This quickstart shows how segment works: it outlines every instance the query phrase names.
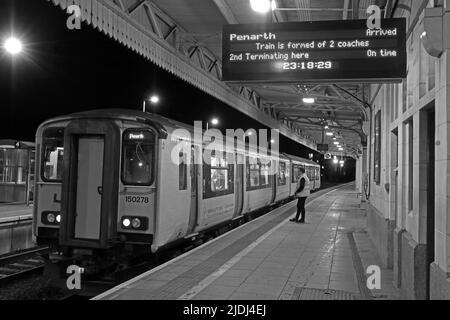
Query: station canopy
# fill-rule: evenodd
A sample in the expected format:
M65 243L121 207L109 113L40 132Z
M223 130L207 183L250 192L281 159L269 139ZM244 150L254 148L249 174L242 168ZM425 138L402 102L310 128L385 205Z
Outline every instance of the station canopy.
M333 142L338 140L345 149L345 153L354 155L361 152L364 122L368 122L368 110L361 102L369 102L369 85L360 82L346 83L292 83L286 84L267 81L266 83L228 84L232 86L244 85L253 89L261 99L262 106L274 115L281 121L287 121L300 128L302 134L320 144L322 141L323 129L326 124L329 128L326 132L332 131L336 140L330 136L326 136L324 143L329 145L330 151L336 154L340 153ZM382 15L389 16L393 1L357 0L276 0L276 7L282 10L276 10L268 15L260 14L251 9L250 0L154 0L155 4L165 11L194 36L217 57L222 61L222 41L221 37L223 26L227 24L244 24L272 22L297 22L364 19L369 16L366 12L369 5L377 5L384 10ZM314 103L310 104L304 102L303 97L314 98Z
M239 108L242 112L271 127L279 127L282 134L292 138L291 131L295 133L295 140L315 149L323 142L324 127L328 126L326 131L334 134L326 137L325 141L331 153L338 155L356 156L361 154L363 146L367 141L366 135L370 116L367 105L370 101L369 83L358 81L333 83L312 81L297 83L268 82L260 83L222 83L222 34L224 26L238 24L350 20L366 19L370 15L366 13L368 6L377 5L381 8L383 17L392 17L393 6L399 1L383 0L275 0L277 10L264 15L254 11L251 7L249 0L92 0L92 11L100 11L100 5L118 16L113 19L109 15L109 26L104 10L101 17L99 13L94 12L87 19L97 28L144 55L160 66L218 98L235 105L237 100L229 92L247 96L248 100L252 100L255 107L249 105ZM117 23L120 31L123 19L134 28L145 26L149 32L143 34L156 35L155 43L160 46L157 50L145 48L136 41L132 41L112 30L110 23ZM207 72L197 73L197 69L185 67L186 63L190 59ZM175 51L166 49L169 44L182 58L167 55ZM51 0L54 4L66 7L64 0ZM203 77L208 72L217 74L214 79ZM333 142L339 141L344 150L339 150ZM131 26L127 26L124 33L129 32ZM183 64L183 68L177 69L177 64ZM99 17L97 23L94 13ZM79 1L82 5L87 1Z

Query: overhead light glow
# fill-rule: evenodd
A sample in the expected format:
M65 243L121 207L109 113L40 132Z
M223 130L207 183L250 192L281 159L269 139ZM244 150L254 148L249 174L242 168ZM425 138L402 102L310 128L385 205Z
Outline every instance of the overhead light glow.
M302 99L305 104L314 104L315 102L315 98L307 97L305 97Z
M211 123L214 125L218 125L219 124L219 120L216 118L215 118L211 120Z
M250 4L253 11L264 14L268 13L270 10L274 10L276 9L276 5L275 1L271 0L250 0Z
M337 141L336 141L332 143L334 143L334 145L338 145L341 144Z
M271 142L271 144L275 144L276 141L273 139L269 142Z
M157 96L155 95L150 98L150 102L153 104L158 104L160 102L160 98Z
M345 150L341 147L337 149L340 151L341 151Z
M327 132L326 135L329 136L333 136L333 133L331 132Z
M338 164L339 162L339 161L336 157L333 161L334 164Z
M12 37L11 37L7 39L4 44L4 48L8 53L12 55L16 55L20 53L23 49L23 46L20 40L16 38Z

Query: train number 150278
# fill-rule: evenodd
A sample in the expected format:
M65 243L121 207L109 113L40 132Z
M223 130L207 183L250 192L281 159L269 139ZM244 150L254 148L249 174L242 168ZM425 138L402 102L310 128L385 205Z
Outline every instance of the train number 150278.
M125 198L125 202L128 203L138 203L147 204L151 201L150 200L148 197L138 196L126 196Z

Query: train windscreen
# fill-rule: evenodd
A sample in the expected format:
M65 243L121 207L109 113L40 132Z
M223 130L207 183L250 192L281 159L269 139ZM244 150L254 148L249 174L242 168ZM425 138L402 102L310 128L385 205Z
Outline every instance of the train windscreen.
M43 147L42 170L42 177L44 181L51 182L62 182L63 168L64 146L64 128L50 128L45 130L43 136Z
M155 146L155 136L153 132L149 130L137 130L133 129L125 131L123 138L123 148L122 155L123 159L122 164L122 177L123 183L127 185L148 186L152 185L154 178Z

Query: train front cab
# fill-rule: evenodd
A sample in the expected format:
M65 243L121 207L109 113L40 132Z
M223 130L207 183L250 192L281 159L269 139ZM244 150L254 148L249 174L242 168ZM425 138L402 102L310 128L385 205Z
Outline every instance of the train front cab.
M97 249L107 249L124 244L144 245L148 248L153 242L156 199L156 160L158 156L158 140L161 132L148 124L116 119L80 117L42 129L42 138L39 169L41 173L35 214L37 218L36 227L38 242L56 243L68 253L72 255L68 250L78 250L90 253Z

